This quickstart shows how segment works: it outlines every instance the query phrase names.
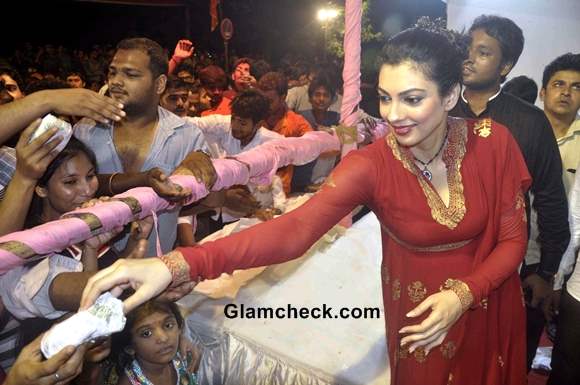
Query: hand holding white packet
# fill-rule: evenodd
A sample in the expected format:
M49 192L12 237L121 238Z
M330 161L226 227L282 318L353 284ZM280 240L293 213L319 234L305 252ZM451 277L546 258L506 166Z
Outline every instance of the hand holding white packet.
M49 358L67 346L78 346L92 339L110 335L123 329L125 325L126 319L123 312L123 305L122 301L114 297L108 292L101 295L89 309L79 312L62 322L52 327L43 337L41 341L41 351L46 358Z
M32 141L52 127L58 128L58 131L54 134L52 138L62 138L62 140L55 149L57 152L61 152L65 148L73 134L73 130L71 124L63 120L57 118L51 114L46 114L48 115L44 116L39 126L35 131L30 138L30 141Z

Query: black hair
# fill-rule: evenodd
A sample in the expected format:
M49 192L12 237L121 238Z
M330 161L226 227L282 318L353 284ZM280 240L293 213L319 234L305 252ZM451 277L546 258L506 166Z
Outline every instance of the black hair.
M336 86L332 79L331 75L325 72L319 72L310 83L308 89L308 96L311 98L316 90L316 89L320 87L324 87L331 95L331 99L336 96Z
M299 80L300 76L306 75L306 76L310 74L311 70L309 63L302 61L292 65L290 65L285 68L284 73L289 80Z
M183 89L188 91L191 89L192 85L173 75L169 76L167 81L166 86L164 93L167 93L171 90Z
M523 50L524 44L524 36L521 28L510 19L495 15L481 15L475 19L469 30L469 34L476 30L482 30L488 35L492 37L498 41L501 49L503 64L510 63L515 66ZM505 75L500 81L505 81Z
M231 110L233 115L246 119L251 118L254 124L266 118L269 110L269 99L259 91L254 89L249 89L239 93L231 102Z
M8 66L4 66L0 67L0 75L5 74L9 76L17 83L18 86L22 91L23 87L23 83L22 78L17 70L12 67Z
M43 90L58 89L65 89L70 87L67 83L61 80L55 79L43 79L41 80L37 80L29 83L26 88L26 94L31 94L35 92Z
M226 73L222 68L215 65L210 65L200 70L198 76L200 83L202 87L210 87L215 86L220 88L224 90L227 89L228 82Z
M86 77L85 72L79 69L74 69L66 72L65 77L66 78L68 78L70 76L78 76L80 77L82 81L86 81Z
M558 57L546 66L543 72L542 84L542 88L545 89L548 83L554 74L559 71L563 71L568 70L573 71L580 72L580 53L578 54L567 53Z
M242 64L247 64L250 66L250 70L251 69L253 65L253 60L250 58L246 57L242 57L238 59L237 59L234 64L232 68L232 72L234 72L239 65Z
M184 320L177 305L173 302L167 302L156 300L149 300L133 310L126 315L126 321L124 329L120 332L112 336L112 347L111 349L113 358L116 364L118 373L123 373L125 368L131 363L134 357L125 350L132 345L131 330L137 321L156 312L161 312L173 315L175 318L178 326L181 330L183 328Z
M37 182L37 186L46 187L49 181L56 171L63 163L80 154L84 154L95 168L95 172L97 172L97 163L95 155L91 149L90 149L80 141L74 137L71 137L69 142L65 147L48 166L44 174ZM41 224L42 204L42 199L36 194L34 194L28 212L25 223L25 228L30 228Z
M381 65L398 65L404 63L410 63L417 66L426 78L437 84L440 96L447 96L456 85L460 84L463 58L461 50L458 45L452 43L449 37L442 33L427 30L422 28L414 27L403 31L390 38L382 50Z
M256 80L257 81L265 74L272 71L272 66L265 60L261 59L256 61L251 64L250 71L250 73Z
M503 91L510 94L520 98L531 104L535 103L538 93L538 88L534 80L528 77L522 75L514 78L504 84L502 88Z
M128 38L130 39L125 39L118 43L116 50L139 50L147 54L150 57L149 66L154 78L155 78L168 73L168 60L161 46L156 42L147 38Z
M268 72L259 79L258 84L258 88L263 91L270 91L274 90L279 96L286 95L288 91L288 84L286 76L279 72Z

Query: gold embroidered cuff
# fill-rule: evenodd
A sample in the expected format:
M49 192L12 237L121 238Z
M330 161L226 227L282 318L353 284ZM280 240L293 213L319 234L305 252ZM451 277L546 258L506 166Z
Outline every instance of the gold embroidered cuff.
M454 279L447 279L444 284L442 288L445 290L450 290L454 292L458 297L460 301L462 306L462 310L465 311L472 305L474 299L472 294L467 284L460 280Z
M174 250L164 255L159 257L159 258L167 267L171 273L172 277L172 282L170 287L180 286L179 285L185 282L191 281L190 276L190 269L182 254L178 251Z

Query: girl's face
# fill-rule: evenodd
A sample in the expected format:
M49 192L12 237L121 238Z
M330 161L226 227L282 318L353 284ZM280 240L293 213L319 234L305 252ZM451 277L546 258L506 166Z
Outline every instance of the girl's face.
M135 352L136 357L141 361L145 361L152 364L168 364L175 356L179 346L180 329L175 317L171 312L155 311L155 312L140 319L135 322L131 330L131 334L132 346Z
M63 214L72 210L78 207L83 203L93 198L98 188L98 183L94 166L85 154L80 153L62 163L49 180L46 187L37 186L36 192L43 200L43 217L47 220L53 220L58 218Z
M445 132L447 114L454 106L457 101L460 87L456 86L449 96L441 97L436 83L426 78L417 67L409 62L397 65L383 65L380 72L378 89L380 102L380 113L383 119L387 121L392 128L398 142L402 145L408 147L416 146L429 148L433 137L437 137L434 133L440 131Z

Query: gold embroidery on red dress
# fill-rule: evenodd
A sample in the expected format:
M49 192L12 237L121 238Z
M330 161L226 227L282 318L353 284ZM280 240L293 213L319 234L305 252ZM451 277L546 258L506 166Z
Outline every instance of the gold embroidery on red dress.
M395 279L393 282L392 287L392 296L393 300L398 300L400 299L401 289L401 285L399 279Z
M408 350L407 346L399 346L398 352L398 356L400 359L404 359L408 357Z
M487 310L488 304L488 300L489 299L485 298L483 299L482 299L480 303L481 307L485 310Z
M389 275L388 268L387 266L383 266L382 269L382 279L385 284L389 284L390 279Z
M491 135L492 131L492 122L490 118L484 118L475 123L473 130L474 134L478 135L481 137L486 138Z
M453 229L461 222L465 215L466 210L464 192L461 173L461 164L465 154L467 139L467 124L465 120L450 117L448 120L448 141L443 152L442 158L447 167L447 180L449 188L449 206L446 206L436 191L432 186L425 178L415 163L409 150L402 150L397 141L395 135L391 132L385 138L386 142L391 149L393 156L403 164L403 167L415 175L426 198L431 211L431 216L436 222L449 228Z
M425 298L427 291L427 290L424 285L421 281L413 281L407 288L409 297L411 301L411 302L416 303L421 301Z
M426 361L427 355L424 347L419 347L414 350L413 355L415 358L417 362L422 363Z
M454 342L453 341L449 341L441 345L440 349L443 357L447 359L452 359L454 356L456 352L456 346Z
M499 356L498 357L498 363L500 367L503 367L504 366L504 362L501 355Z
M522 191L519 191L516 196L516 210L521 210L522 212L522 221L527 224L527 217L525 209L525 199L523 194Z

